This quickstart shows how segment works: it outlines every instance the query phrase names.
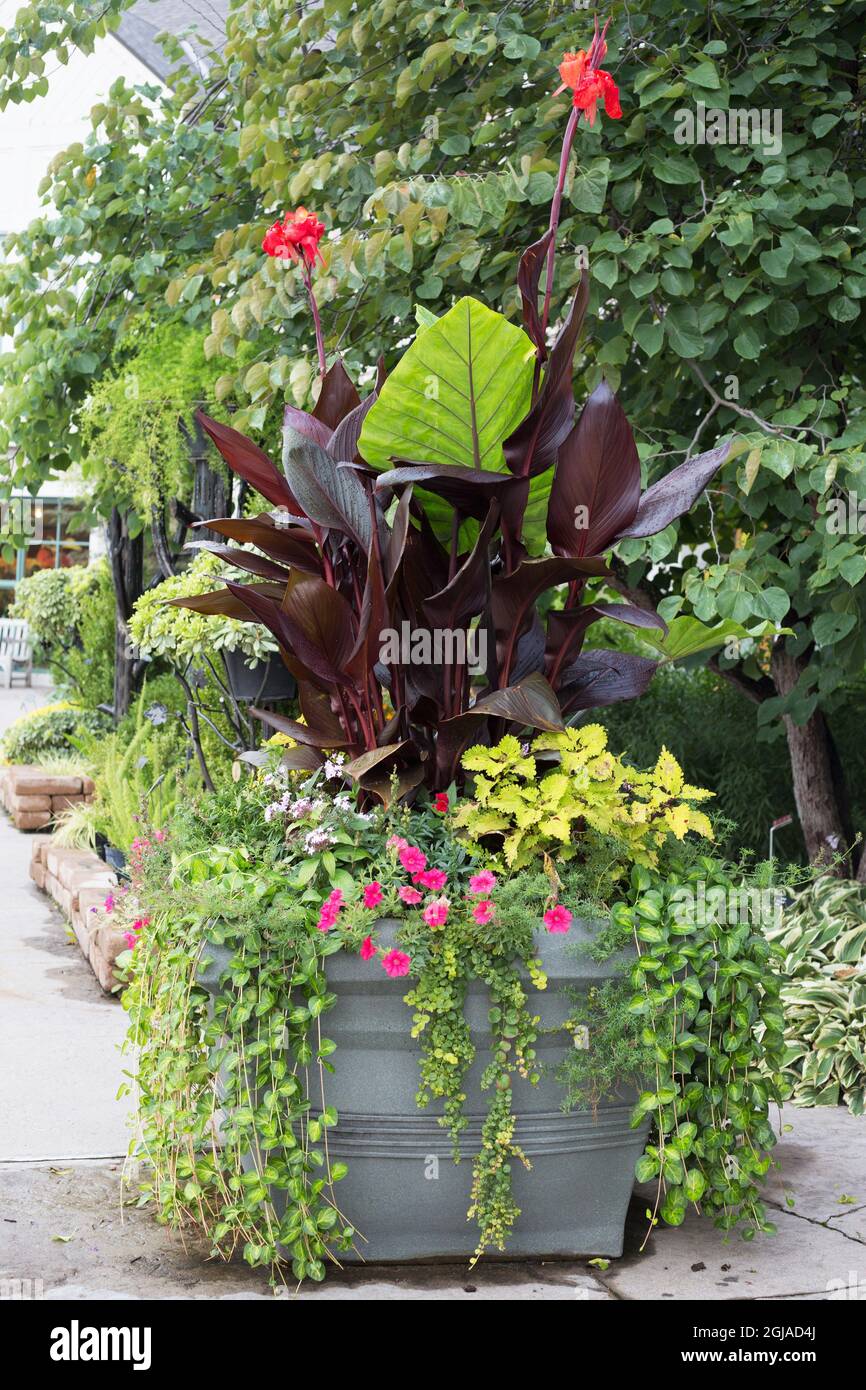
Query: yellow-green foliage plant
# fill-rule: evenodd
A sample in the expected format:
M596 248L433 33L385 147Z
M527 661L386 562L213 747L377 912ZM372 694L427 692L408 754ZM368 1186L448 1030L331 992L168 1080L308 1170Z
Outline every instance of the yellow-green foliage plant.
M597 724L540 735L529 746L508 735L494 747L474 746L463 756L463 768L474 775L473 795L458 808L454 821L475 851L490 854L490 843L500 842L495 858L513 872L526 867L548 853L565 862L580 855L588 832L620 842L629 861L652 869L657 863L658 850L670 833L681 841L690 829L712 840L712 826L708 816L694 805L714 795L710 791L687 784L675 758L663 747L653 770L643 771L630 767L608 749L606 729ZM539 775L539 764L552 761L551 771Z

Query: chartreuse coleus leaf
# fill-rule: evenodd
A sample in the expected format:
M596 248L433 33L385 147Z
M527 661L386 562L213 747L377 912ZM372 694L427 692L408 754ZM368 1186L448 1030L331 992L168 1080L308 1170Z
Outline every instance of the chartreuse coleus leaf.
M463 297L441 318L426 323L380 390L378 399L366 416L359 441L360 454L373 468L386 469L396 460L436 463L507 472L502 445L530 409L535 353L534 345L522 330L472 297ZM441 539L450 535L451 509L439 498L420 490L418 495ZM544 509L533 506L530 492L529 516L532 535L523 537L531 550L539 550L544 544ZM543 475L532 483L547 496L551 479Z

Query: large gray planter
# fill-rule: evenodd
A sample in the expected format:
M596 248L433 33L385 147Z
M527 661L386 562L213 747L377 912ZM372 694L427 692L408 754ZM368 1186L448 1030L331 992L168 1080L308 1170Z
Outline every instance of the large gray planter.
M474 982L467 992L467 1014L478 1052L466 1084L468 1125L461 1136L462 1162L453 1164L449 1132L436 1122L442 1106L417 1107L419 1044L410 1038L411 1012L402 1001L410 981L389 978L378 963L341 952L327 959L327 976L339 1002L324 1018L326 1034L336 1042L335 1074L326 1078L326 1103L337 1107L339 1123L329 1134L329 1157L346 1161L350 1172L335 1191L343 1214L359 1231L358 1251L366 1262L470 1257L476 1245L476 1227L467 1218L471 1178L471 1156L479 1146L487 1096L480 1091L480 1077L490 1058L487 990ZM617 971L615 960L598 963L573 948L592 939L592 925L576 920L567 935L537 934L536 951L548 976L548 990L531 994L531 1006L543 1019L536 1048L543 1075L537 1086L518 1078L514 1084L515 1136L533 1167L528 1173L519 1162L512 1163L513 1192L521 1212L508 1243L507 1255L543 1257L622 1254L624 1224L634 1179L634 1166L643 1149L648 1125L635 1130L628 1124L636 1093L628 1086L592 1111L562 1113L562 1090L551 1075L575 1039L556 1029L574 1009L566 991L600 985ZM213 992L226 955L225 948L207 947L212 964L198 976ZM378 939L388 945L396 924L379 923Z

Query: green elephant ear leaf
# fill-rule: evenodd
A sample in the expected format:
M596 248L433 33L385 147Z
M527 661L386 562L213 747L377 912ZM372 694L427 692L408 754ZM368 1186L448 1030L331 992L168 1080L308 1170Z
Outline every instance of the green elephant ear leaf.
M502 444L530 410L535 350L524 331L472 297L463 297L442 318L428 321L386 380L365 419L359 442L359 451L371 467L387 470L396 459L506 472ZM421 499L437 534L444 539L450 532L450 508L441 499L428 493Z

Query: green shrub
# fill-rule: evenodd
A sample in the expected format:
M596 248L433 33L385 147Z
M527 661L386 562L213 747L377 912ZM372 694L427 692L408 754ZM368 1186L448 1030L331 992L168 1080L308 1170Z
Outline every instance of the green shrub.
M18 586L10 615L28 621L37 661L48 663L57 682L71 688L82 705L93 707L110 699L113 680L114 630L115 617L112 581L107 563L101 562L92 566L38 571L22 580Z
M107 718L96 711L87 709L64 702L59 702L30 712L14 722L7 730L0 742L0 756L6 763L25 764L39 764L44 760L73 750L72 739L83 731L103 735L109 723Z

